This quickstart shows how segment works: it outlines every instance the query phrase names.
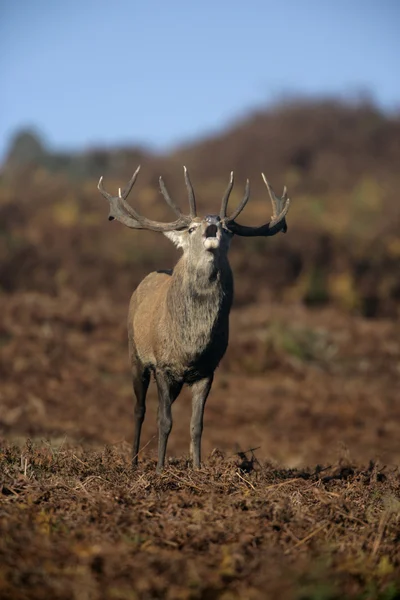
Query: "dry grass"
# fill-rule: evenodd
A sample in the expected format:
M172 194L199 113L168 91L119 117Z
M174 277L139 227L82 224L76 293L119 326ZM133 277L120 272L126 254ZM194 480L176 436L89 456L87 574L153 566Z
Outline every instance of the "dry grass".
M202 472L192 472L185 457L188 449L190 404L186 393L174 404L174 425L169 446L170 465L161 477L155 475L156 405L154 387L150 391L138 471L131 470L129 443L132 433L132 395L128 370L124 322L126 307L104 298L85 301L69 292L56 299L40 293L4 296L0 324L2 347L1 375L0 512L0 597L17 599L232 598L397 598L400 591L400 511L399 436L400 337L397 322L368 321L329 310L311 312L304 307L261 303L233 310L231 345L218 373L207 407L204 436L205 462ZM260 445L253 456L236 452Z
M172 461L162 476L155 475L154 461L146 458L136 472L131 470L127 445L98 450L28 442L22 447L2 442L0 454L1 483L0 596L5 599L138 598L335 598L354 597L395 599L400 591L400 528L399 471L380 468L372 463L364 467L347 464L310 470L287 470L256 462L251 466L237 456L227 457L216 449L208 458L202 471L194 473L183 459Z

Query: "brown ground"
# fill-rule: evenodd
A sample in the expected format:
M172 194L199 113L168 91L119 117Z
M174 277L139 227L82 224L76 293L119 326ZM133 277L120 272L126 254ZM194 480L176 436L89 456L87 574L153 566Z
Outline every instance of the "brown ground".
M400 591L400 447L399 439L400 333L399 323L350 317L330 309L311 311L297 305L255 304L232 311L232 343L217 375L206 411L204 439L205 463L202 472L193 472L187 462L190 403L187 392L174 404L174 425L169 444L170 465L162 477L155 476L156 397L152 386L143 437L142 461L137 472L131 472L129 446L132 430L132 402L125 343L125 307L104 301L84 301L67 292L62 299L35 293L23 293L3 298L1 322L2 358L0 471L2 488L0 516L0 597L5 599L190 598L396 598ZM235 452L259 446L249 464Z

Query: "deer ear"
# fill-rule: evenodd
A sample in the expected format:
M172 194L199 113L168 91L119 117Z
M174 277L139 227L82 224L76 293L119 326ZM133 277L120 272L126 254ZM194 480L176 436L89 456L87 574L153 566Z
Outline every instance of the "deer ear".
M188 231L185 230L181 231L174 231L164 232L164 235L173 242L176 246L176 247L184 249L187 245L187 232Z

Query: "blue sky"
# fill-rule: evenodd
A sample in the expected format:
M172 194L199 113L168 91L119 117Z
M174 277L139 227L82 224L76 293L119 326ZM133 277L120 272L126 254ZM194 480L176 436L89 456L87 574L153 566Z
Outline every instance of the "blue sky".
M222 128L255 107L277 101L286 94L319 95L345 94L365 90L382 106L388 109L400 108L400 0L249 0L245 1L117 0L110 2L87 0L60 2L56 0L0 0L0 161L13 132L23 127L35 127L53 149L84 149L96 145L141 144L163 149Z

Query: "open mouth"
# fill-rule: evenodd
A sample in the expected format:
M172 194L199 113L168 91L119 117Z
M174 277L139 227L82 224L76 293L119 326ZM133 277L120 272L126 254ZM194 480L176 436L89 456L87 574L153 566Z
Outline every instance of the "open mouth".
M205 231L204 237L209 238L216 238L218 229L216 225L212 224L208 226Z
M217 226L215 224L211 224L207 226L204 232L204 247L208 250L215 250L219 248L220 242L220 233Z

